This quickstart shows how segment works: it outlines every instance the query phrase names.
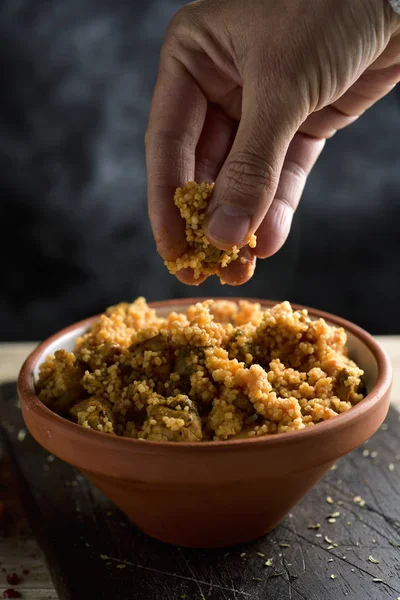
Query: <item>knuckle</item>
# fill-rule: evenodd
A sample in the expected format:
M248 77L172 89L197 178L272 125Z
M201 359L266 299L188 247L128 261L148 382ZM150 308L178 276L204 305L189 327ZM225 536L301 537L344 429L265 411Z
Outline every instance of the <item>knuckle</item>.
M279 196L274 198L275 212L279 215L283 215L283 211L287 210L292 213L294 213L297 206L297 202L295 202L293 198L286 194L280 194ZM277 225L279 226L280 224L278 221Z
M282 169L281 178L281 182L288 178L290 181L290 186L279 184L277 190L274 200L275 207L282 209L277 212L281 214L283 210L287 209L293 214L297 208L297 207L308 176L307 172L301 165L294 161L287 161Z
M307 176L307 172L305 168L304 168L298 163L292 160L287 160L282 170L284 172L286 171L297 183L302 184L306 180Z
M167 32L175 32L180 29L182 25L186 24L187 16L186 18L187 12L186 6L183 6L176 12L172 18L168 27Z
M186 37L189 33L190 28L193 27L193 23L195 20L195 13L190 5L190 4L180 8L175 14L171 20L167 29L166 36L166 40L169 41L179 39L183 36Z
M182 32L186 27L186 22L185 7L179 9L177 13L173 17L169 23L166 32L165 36L165 40L161 52L161 60L164 55L168 54L173 47L174 47L181 36Z
M278 182L278 178L274 167L256 153L246 151L236 153L232 156L227 165L225 175L228 186L231 190L234 189L238 194L246 196L257 196L266 191L270 191L275 190Z

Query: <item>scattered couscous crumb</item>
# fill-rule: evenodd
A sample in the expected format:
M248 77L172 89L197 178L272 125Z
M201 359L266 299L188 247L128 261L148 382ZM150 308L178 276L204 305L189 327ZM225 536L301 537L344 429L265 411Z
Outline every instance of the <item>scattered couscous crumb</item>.
M316 523L315 525L312 525L308 527L308 529L312 529L316 530L320 529L321 526L320 523Z
M20 442L24 441L24 440L26 437L27 432L26 429L21 429L20 431L19 429L17 436L17 440Z
M273 560L274 559L270 558L265 562L265 566L270 567L273 565Z
M305 310L294 310L287 301L267 309L250 301L207 300L190 306L182 313L173 312L165 318L160 318L142 297L131 304L123 303L109 308L75 344L73 352L58 350L41 365L36 387L39 398L52 410L88 429L104 433L151 441L195 442L257 437L295 431L314 426L350 409L363 399L362 370L347 356L346 335L343 329L329 325L322 319L313 321ZM328 495L326 502L333 504L333 499Z
M356 496L353 498L353 502L357 504L361 507L364 507L366 503L360 496Z
M332 498L333 497L328 496L326 499L326 502L329 504L333 504L334 502Z
M199 184L190 180L184 187L178 187L174 196L174 202L180 212L181 216L185 221L185 231L188 251L180 257L173 261L165 261L168 270L173 274L183 269L192 268L195 281L201 277L216 274L221 276L221 269L239 258L240 247L235 246L229 251L221 250L211 245L204 232L204 222L206 215L206 210L210 200L214 185L203 182ZM253 233L248 241L248 246L253 249L256 245L256 237ZM245 262L245 258L240 261Z
M338 577L334 574L332 574L331 573L330 578L334 580L335 579Z
M376 559L375 559L371 554L368 558L369 561L374 564L379 564L380 561Z
M393 472L395 468L394 463L389 463L388 467L389 471Z

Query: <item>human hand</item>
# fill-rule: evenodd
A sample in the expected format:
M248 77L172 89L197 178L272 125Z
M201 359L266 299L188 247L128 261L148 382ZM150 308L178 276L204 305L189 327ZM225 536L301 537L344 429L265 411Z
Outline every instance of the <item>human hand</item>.
M245 246L251 234L257 233L257 246L251 251L247 246L242 249L245 260L232 262L223 271L223 280L232 284L244 283L253 275L256 257L265 258L278 251L286 239L307 178L327 139L359 117L364 111L389 92L400 79L400 19L392 10L387 0L204 0L198 0L182 8L171 22L161 54L159 74L154 94L146 138L149 214L158 250L165 259L173 260L184 253L186 245L183 221L173 201L175 189L190 180L216 182L208 212L206 234L211 243L221 249ZM177 274L184 283L195 283L189 269Z

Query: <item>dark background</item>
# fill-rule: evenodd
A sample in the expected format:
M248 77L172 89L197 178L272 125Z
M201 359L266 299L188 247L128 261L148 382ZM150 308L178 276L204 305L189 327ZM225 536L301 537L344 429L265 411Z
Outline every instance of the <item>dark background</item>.
M10 0L0 3L0 197L0 246L1 252L0 341L40 339L75 320L103 310L107 305L143 295L149 300L196 295L240 295L286 299L335 312L376 333L399 333L400 217L400 95L396 90L349 128L329 141L322 157L311 176L290 237L284 249L271 259L259 262L252 281L238 289L222 287L215 278L196 288L188 288L169 275L156 252L147 216L143 139L164 31L174 12L186 2L175 0Z

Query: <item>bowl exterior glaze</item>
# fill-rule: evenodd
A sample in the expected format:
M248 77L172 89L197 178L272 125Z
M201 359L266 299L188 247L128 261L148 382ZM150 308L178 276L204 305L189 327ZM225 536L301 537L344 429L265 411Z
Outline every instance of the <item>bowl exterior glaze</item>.
M334 324L344 327L358 337L373 354L378 364L378 377L373 389L359 405L331 420L300 431L255 439L187 444L148 442L112 436L85 429L58 416L41 404L34 391L33 370L46 348L59 337L84 325L89 326L96 317L72 326L50 338L36 349L27 359L20 373L18 387L24 419L31 434L49 452L78 468L97 488L123 511L135 525L150 535L162 541L183 546L203 548L227 546L252 540L272 530L291 509L323 476L337 459L359 446L371 437L384 421L389 407L391 380L390 362L382 348L370 335L354 325L332 315L309 309L311 316L325 318ZM192 304L199 298L152 304L156 308ZM276 302L257 300L268 307Z

